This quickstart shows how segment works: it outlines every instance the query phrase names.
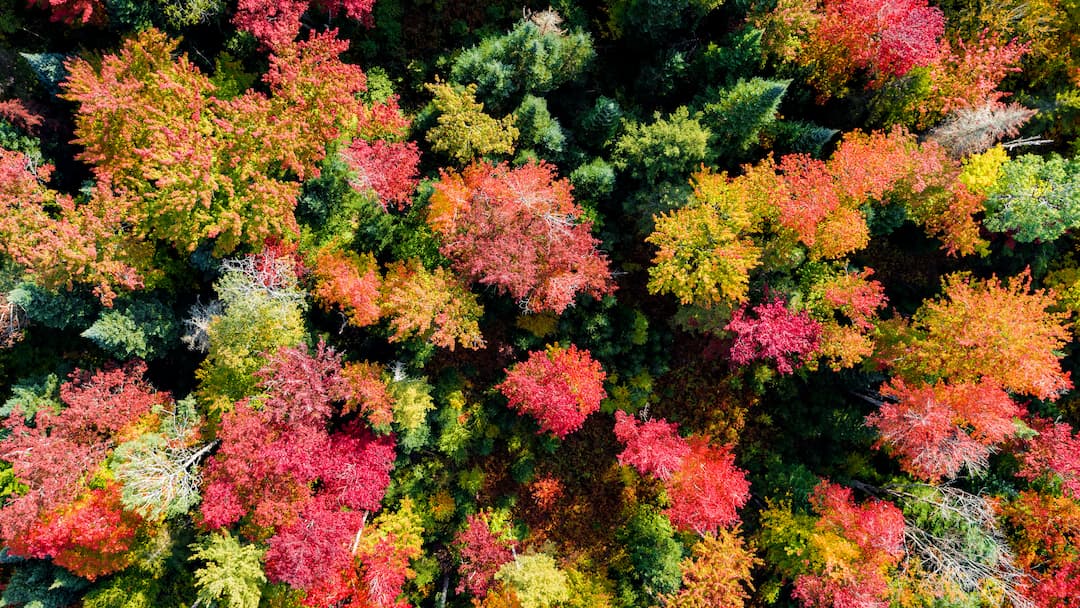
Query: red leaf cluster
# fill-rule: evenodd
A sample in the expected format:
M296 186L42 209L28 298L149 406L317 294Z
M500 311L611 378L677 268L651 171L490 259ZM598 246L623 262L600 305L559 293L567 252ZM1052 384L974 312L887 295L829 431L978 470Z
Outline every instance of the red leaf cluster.
M677 425L661 419L638 423L636 418L620 410L615 412L615 424L614 431L618 440L625 445L625 449L618 455L619 464L630 465L644 475L649 475L662 480L668 480L680 469L684 460L690 454L690 445L688 441L677 434Z
M480 514L468 516L466 527L457 534L454 540L454 546L461 558L458 568L460 578L456 592L461 593L466 590L477 599L483 599L494 582L495 575L503 565L513 560L514 542L501 539L491 532L486 516Z
M533 351L526 361L516 364L507 371L507 379L497 387L509 401L509 406L520 414L529 414L539 422L541 432L550 432L561 438L578 429L589 415L599 409L600 403L606 396L603 384L606 375L599 363L591 358L588 350L580 350L572 345L568 348L553 346L544 351Z
M302 16L312 4L312 0L239 0L233 22L239 29L250 33L265 47L274 50L293 41L300 32ZM316 0L315 4L332 15L342 11L347 18L359 21L370 27L373 23L371 15L374 0Z
M380 139L372 143L364 140L355 140L343 154L351 169L357 176L349 181L355 189L362 192L371 189L377 194L379 203L386 209L393 205L399 210L406 208L411 202L410 198L419 181L418 168L420 154L415 142L387 142Z
M51 557L54 564L65 568L79 576L93 580L101 576L121 570L131 563L130 550L143 521L138 515L124 510L120 500L120 486L114 482L105 487L90 490L77 501L44 516L41 522L26 535L13 540L10 545L11 553L42 559Z
M361 327L375 323L380 317L379 300L379 289L381 281L375 260L370 254L359 256L330 249L324 249L317 254L312 274L316 284L313 293L314 298L327 310L335 306L340 308L346 314L351 325Z
M939 8L928 6L927 0L826 0L824 4L825 13L814 35L813 47L841 49L829 55L834 58L842 58L831 69L868 69L878 85L886 78L903 76L914 67L928 65L938 57L939 41L945 31L945 17Z
M78 23L104 23L107 14L104 0L28 0L29 6L37 6L50 11L50 21L61 22L72 25Z
M893 400L883 402L878 412L867 417L867 425L876 427L881 435L878 446L887 446L900 460L903 469L918 478L931 481L955 477L964 466L977 471L985 468L986 460L994 446L1016 433L1013 418L1025 413L998 384L992 381L950 384L940 381L933 385L909 385L899 378L895 378L881 388L881 395Z
M795 578L792 596L808 608L830 606L834 608L885 608L888 604L889 585L883 574L884 570L896 564L904 554L904 534L905 522L902 512L892 504L875 499L861 505L855 504L850 489L823 480L815 489L810 498L812 507L821 516L816 525L818 532L824 533L823 538L835 535L852 544L857 550L856 556L842 549L835 552L825 550L823 567L817 572L801 574Z
M682 465L664 485L671 505L665 512L674 527L683 530L692 531L702 536L716 532L718 528L733 526L739 522L738 510L748 501L750 485L744 471L735 466L733 454L729 446L711 447L705 438L695 437L689 441L690 452L683 460Z
M818 346L822 327L804 311L792 313L780 298L771 302L753 307L754 317L748 317L745 305L736 310L725 329L736 334L730 353L731 360L736 364L744 365L756 360L772 361L776 363L778 371L782 374L792 374Z
M607 258L597 250L599 241L591 235L591 222L582 219L582 210L571 198L571 186L567 180L556 180L554 167L545 163L530 163L517 168L480 162L472 164L461 174L444 171L435 188L427 221L444 239L439 251L453 260L455 270L470 280L495 287L521 301L527 310L561 312L572 304L578 293L585 293L597 297L613 292Z
M1022 478L1032 480L1047 474L1054 475L1060 479L1063 492L1080 500L1080 436L1074 434L1072 427L1068 423L1037 419L1032 426L1039 434L1026 442L1026 450L1020 454L1021 468L1017 475Z
M342 367L340 354L320 340L313 355L309 353L306 344L296 348L283 347L268 356L266 365L256 373L262 387L268 394L262 405L276 423L285 424L294 423L307 426L319 426L325 423L333 412L333 403L346 400L347 385L341 375Z

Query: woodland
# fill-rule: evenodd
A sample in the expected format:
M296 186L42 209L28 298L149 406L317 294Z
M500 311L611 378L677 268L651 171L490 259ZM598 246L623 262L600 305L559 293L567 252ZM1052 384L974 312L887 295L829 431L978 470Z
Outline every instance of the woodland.
M1071 377L1080 357L1080 0L71 0L0 0L0 607L81 608L1080 608L1080 402Z

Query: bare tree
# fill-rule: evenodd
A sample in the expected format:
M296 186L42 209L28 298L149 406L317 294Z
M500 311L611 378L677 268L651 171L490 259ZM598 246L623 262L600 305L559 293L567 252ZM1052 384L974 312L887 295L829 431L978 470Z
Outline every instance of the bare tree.
M949 118L930 133L928 139L936 142L945 147L955 158L983 152L1005 137L1016 137L1020 128L1038 112L1016 104L1003 104L988 102L976 108L964 108L956 111Z

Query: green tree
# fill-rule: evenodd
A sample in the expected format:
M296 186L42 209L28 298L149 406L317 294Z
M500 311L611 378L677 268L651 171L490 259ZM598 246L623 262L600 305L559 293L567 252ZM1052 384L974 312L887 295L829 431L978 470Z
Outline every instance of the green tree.
M478 98L496 108L505 108L521 95L542 95L578 78L585 72L595 55L590 35L582 30L565 31L560 28L562 18L556 13L549 10L535 14L519 23L514 29L502 36L490 37L459 55L452 66L451 81L463 85L472 83L476 85Z
M495 578L513 589L523 608L547 608L569 600L569 578L557 565L552 556L542 553L531 554L519 555L512 561L507 563L496 573Z
M780 81L755 78L748 80L741 80L733 86L713 91L707 97L701 111L701 123L709 129L711 152L721 158L731 160L742 160L759 142L760 134L774 124L779 105L791 81Z
M189 559L204 562L204 566L195 572L198 602L208 605L219 605L225 608L257 608L262 594L262 586L266 581L261 562L264 551L253 545L243 545L226 531L222 534L211 534L191 546L193 553Z
M635 122L628 123L624 132L615 143L613 157L616 167L637 179L650 183L662 180L683 180L706 160L711 132L696 118L691 116L687 106L678 108L665 119L657 112L652 123L646 124Z
M986 202L986 218L984 224L988 229L998 232L1010 232L1015 240L1022 242L1054 241L1068 230L1080 227L1080 159L1067 159L1055 154L1045 157L1027 154L1010 161L1001 166L998 180L989 190Z

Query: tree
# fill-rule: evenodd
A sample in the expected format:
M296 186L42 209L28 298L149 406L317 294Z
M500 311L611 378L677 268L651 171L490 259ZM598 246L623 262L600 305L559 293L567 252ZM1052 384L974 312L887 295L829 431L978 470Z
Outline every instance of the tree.
M742 192L723 175L703 171L693 175L694 193L688 206L655 218L655 231L645 240L658 248L649 272L650 278L648 286L651 293L671 293L683 303L705 307L728 306L744 302L747 296L750 271L760 265L761 249L749 236L758 230L760 214L753 204L741 196Z
M555 11L547 10L520 21L509 33L489 37L457 56L451 68L451 82L462 85L475 84L477 97L493 107L506 108L513 100L527 94L542 95L580 77L590 64L595 54L589 33L576 29L568 33L558 27L562 20Z
M626 124L624 133L616 140L612 155L616 167L634 178L649 184L654 184L664 180L683 180L706 160L709 140L711 133L696 117L691 117L687 107L683 106L678 108L665 119L657 112L652 123L644 124L633 122Z
M867 418L867 425L876 427L881 435L877 447L885 446L900 458L902 469L919 478L933 482L946 478L954 478L964 466L975 474L986 470L990 453L1001 443L1017 432L1013 420L1025 411L1013 401L1003 389L992 380L984 379L976 383L946 383L939 381L933 385L908 385L900 378L894 378L880 390L884 397L895 400L882 402L879 411Z
M1038 112L1015 103L1009 104L993 103L989 102L977 107L959 108L953 112L947 120L938 126L931 132L929 139L947 148L954 157L961 157L984 152L1005 137L1014 137L1019 134L1020 128Z
M269 353L264 353L265 365L254 374L266 395L261 404L263 409L275 422L285 426L296 425L319 427L324 426L335 410L334 403L345 401L347 387L341 376L342 366L341 355L320 340L313 353L304 345L297 347L283 346Z
M334 307L341 308L349 323L355 327L362 327L375 323L379 318L379 292L381 281L377 264L373 255L369 253L358 255L351 252L341 252L325 247L317 253L312 271L312 275L315 282L313 296L327 311Z
M735 311L725 330L733 332L736 336L730 352L732 363L744 365L756 360L774 361L780 374L790 374L799 366L818 348L821 335L821 326L804 311L792 313L779 298L772 302L755 306L752 311L757 318L747 318L745 305Z
M711 92L701 110L703 124L710 132L710 148L712 153L724 159L743 159L759 142L760 134L774 124L780 103L791 81L764 80L758 77L748 80L741 79L733 86Z
M707 535L692 548L692 556L682 562L683 589L667 596L665 605L674 608L698 608L721 607L741 608L749 597L748 590L752 590L751 571L754 566L761 563L745 543L738 530L719 529L716 533Z
M204 566L195 571L195 583L198 590L197 601L210 605L220 604L226 608L257 608L262 594L262 584L266 582L262 566L263 551L257 545L242 545L236 537L225 531L204 536L200 541L192 545L192 554L190 560L203 562Z
M523 608L547 608L569 599L569 581L566 574L558 567L555 561L550 555L543 553L517 555L514 560L503 565L494 577L501 582L513 589Z
M222 275L214 284L222 303L222 314L212 314L208 320L198 321L194 325L205 325L205 340L193 340L193 344L205 341L208 353L195 374L200 381L199 394L208 400L225 399L232 402L256 393L257 380L254 374L264 365L263 353L271 352L282 346L296 346L303 338L303 292L298 289L293 259L267 248L262 253L225 261L222 266Z
M111 304L118 290L133 290L144 286L147 274L154 275L139 258L147 255L147 249L136 239L132 239L121 224L126 207L106 194L79 206L74 199L46 187L52 171L51 165L38 166L23 153L0 150L0 250L26 269L30 275L48 289L71 288L77 283L89 284L105 304ZM49 208L57 208L58 214L48 213Z
M436 124L427 131L426 138L434 151L444 153L459 164L463 165L478 158L493 155L512 155L519 134L511 114L497 120L484 112L484 105L475 100L476 85L457 86L437 81L424 86L435 96L431 104Z
M683 546L675 537L675 531L667 517L654 507L647 505L640 505L623 527L616 532L616 539L625 545L630 566L624 576L641 586L642 590L649 600L658 599L666 594L672 594L679 589L681 578L680 562L683 555Z
M544 351L533 351L526 361L516 364L507 370L507 378L497 387L508 400L509 406L520 414L529 414L537 420L541 432L550 432L561 439L581 426L587 416L599 409L601 400L606 397L603 382L606 375L599 363L592 359L587 350L580 350L572 345L568 348L555 345Z
M293 212L302 179L317 172L317 163L324 158L327 144L341 136L354 117L366 115L366 109L356 96L366 88L366 77L358 67L344 63L338 57L348 44L334 38L334 32L315 34L307 41L282 45L271 58L270 68L263 79L272 95L249 91L227 100L216 98L212 82L183 56L172 59L177 43L152 28L127 41L118 55L106 55L99 68L79 59L71 63L63 97L79 105L76 120L76 142L85 147L79 158L91 164L99 185L92 206L110 203L115 217L138 239L161 240L188 253L202 242L213 238L217 255L226 254L243 245L259 245L267 238L292 236L298 232Z
M410 198L418 183L418 166L420 159L420 154L415 142L390 142L380 139L372 142L357 138L342 154L355 176L349 181L353 188L361 192L370 190L375 192L379 202L385 210L392 205L401 211L411 203Z
M373 25L372 12L374 0L288 0L282 2L269 2L265 0L240 0L232 21L239 29L250 33L264 46L274 51L293 41L300 32L302 15L309 9L309 5L316 5L332 14L343 12L347 18L359 21L368 26Z
M667 481L682 465L684 460L690 453L690 445L688 441L677 434L677 426L662 419L637 422L635 417L620 410L615 412L615 424L614 431L618 440L625 445L625 449L618 455L619 464L631 465L643 475L649 475Z
M106 18L106 10L102 0L29 0L29 4L49 10L51 20L69 24L84 23L92 23L99 24L104 22Z
M60 398L67 407L59 412L46 408L37 410L30 425L17 406L4 423L9 432L0 442L0 459L11 462L14 478L24 488L16 495L8 496L0 512L0 537L13 553L41 558L50 557L93 576L126 566L123 555L140 521L136 515L122 513L119 484L91 489L91 482L120 439L156 408L171 401L167 394L155 392L142 378L146 368L142 362L134 362L124 367L100 371L94 374L78 372L60 388Z
M183 515L198 503L201 478L197 466L200 460L217 445L215 441L198 446L200 418L195 410L194 400L189 398L175 403L171 409L161 408L156 412L161 420L158 432L147 432L119 445L112 455L111 468L121 485L121 497L124 507L151 521Z
M874 270L867 268L859 272L846 271L835 274L829 274L813 282L807 291L806 304L811 317L821 324L821 336L815 355L835 370L853 367L874 353L874 339L878 318L878 312L887 302L882 283L870 278Z
M569 181L555 179L554 168L546 163L531 163L512 169L505 164L495 165L482 162L470 165L463 173L443 172L431 200L426 222L443 238L439 251L452 260L455 271L469 280L492 286L518 300L527 311L562 313L580 292L597 298L613 291L607 258L596 249L600 242L591 235L591 222L582 219L582 210L571 198Z
M1055 154L1047 157L1026 154L1002 164L997 182L987 192L985 227L996 232L1007 232L1018 242L1052 242L1070 230L1080 227L1080 160L1063 158Z
M1077 459L1080 454L1080 437L1075 434L1069 423L1037 419L1032 426L1039 433L1025 442L1025 450L1020 454L1021 468L1017 475L1022 478L1032 480L1048 475L1060 481L1063 492L1074 498L1080 498L1080 463Z
M851 490L823 480L814 490L810 498L811 506L819 516L801 552L802 562L794 579L793 597L807 608L859 606L869 608L886 608L889 591L886 573L899 562L904 553L904 518L902 512L890 503L874 499L860 506L854 502Z
M733 454L729 446L712 447L705 438L695 437L690 442L690 452L683 460L682 465L664 485L671 506L664 512L678 530L693 532L701 536L716 532L720 528L733 526L739 522L738 510L749 500L749 484L743 471L735 466Z
M1046 312L1054 303L1054 297L1042 289L1030 290L1031 273L1025 272L1003 282L995 278L980 281L963 272L947 276L943 279L943 294L939 298L924 302L900 337L900 342L882 352L882 360L904 379L913 382L947 380L951 383L976 383L983 379L991 381L1005 390L1051 400L1072 387L1068 372L1061 371L1058 353L1069 338L1065 314Z
M429 272L416 258L406 262L397 261L388 266L381 288L379 307L384 318L389 318L393 334L390 341L399 341L412 337L424 339L435 345L453 350L457 344L470 349L483 348L484 341L478 325L483 309L474 294L451 273L440 266Z
M467 518L465 528L459 531L454 539L454 546L459 556L458 570L460 579L455 592L460 593L467 590L473 597L481 600L485 598L499 571L503 565L512 562L517 543L511 539L501 538L491 530L489 517L483 514L474 514Z

